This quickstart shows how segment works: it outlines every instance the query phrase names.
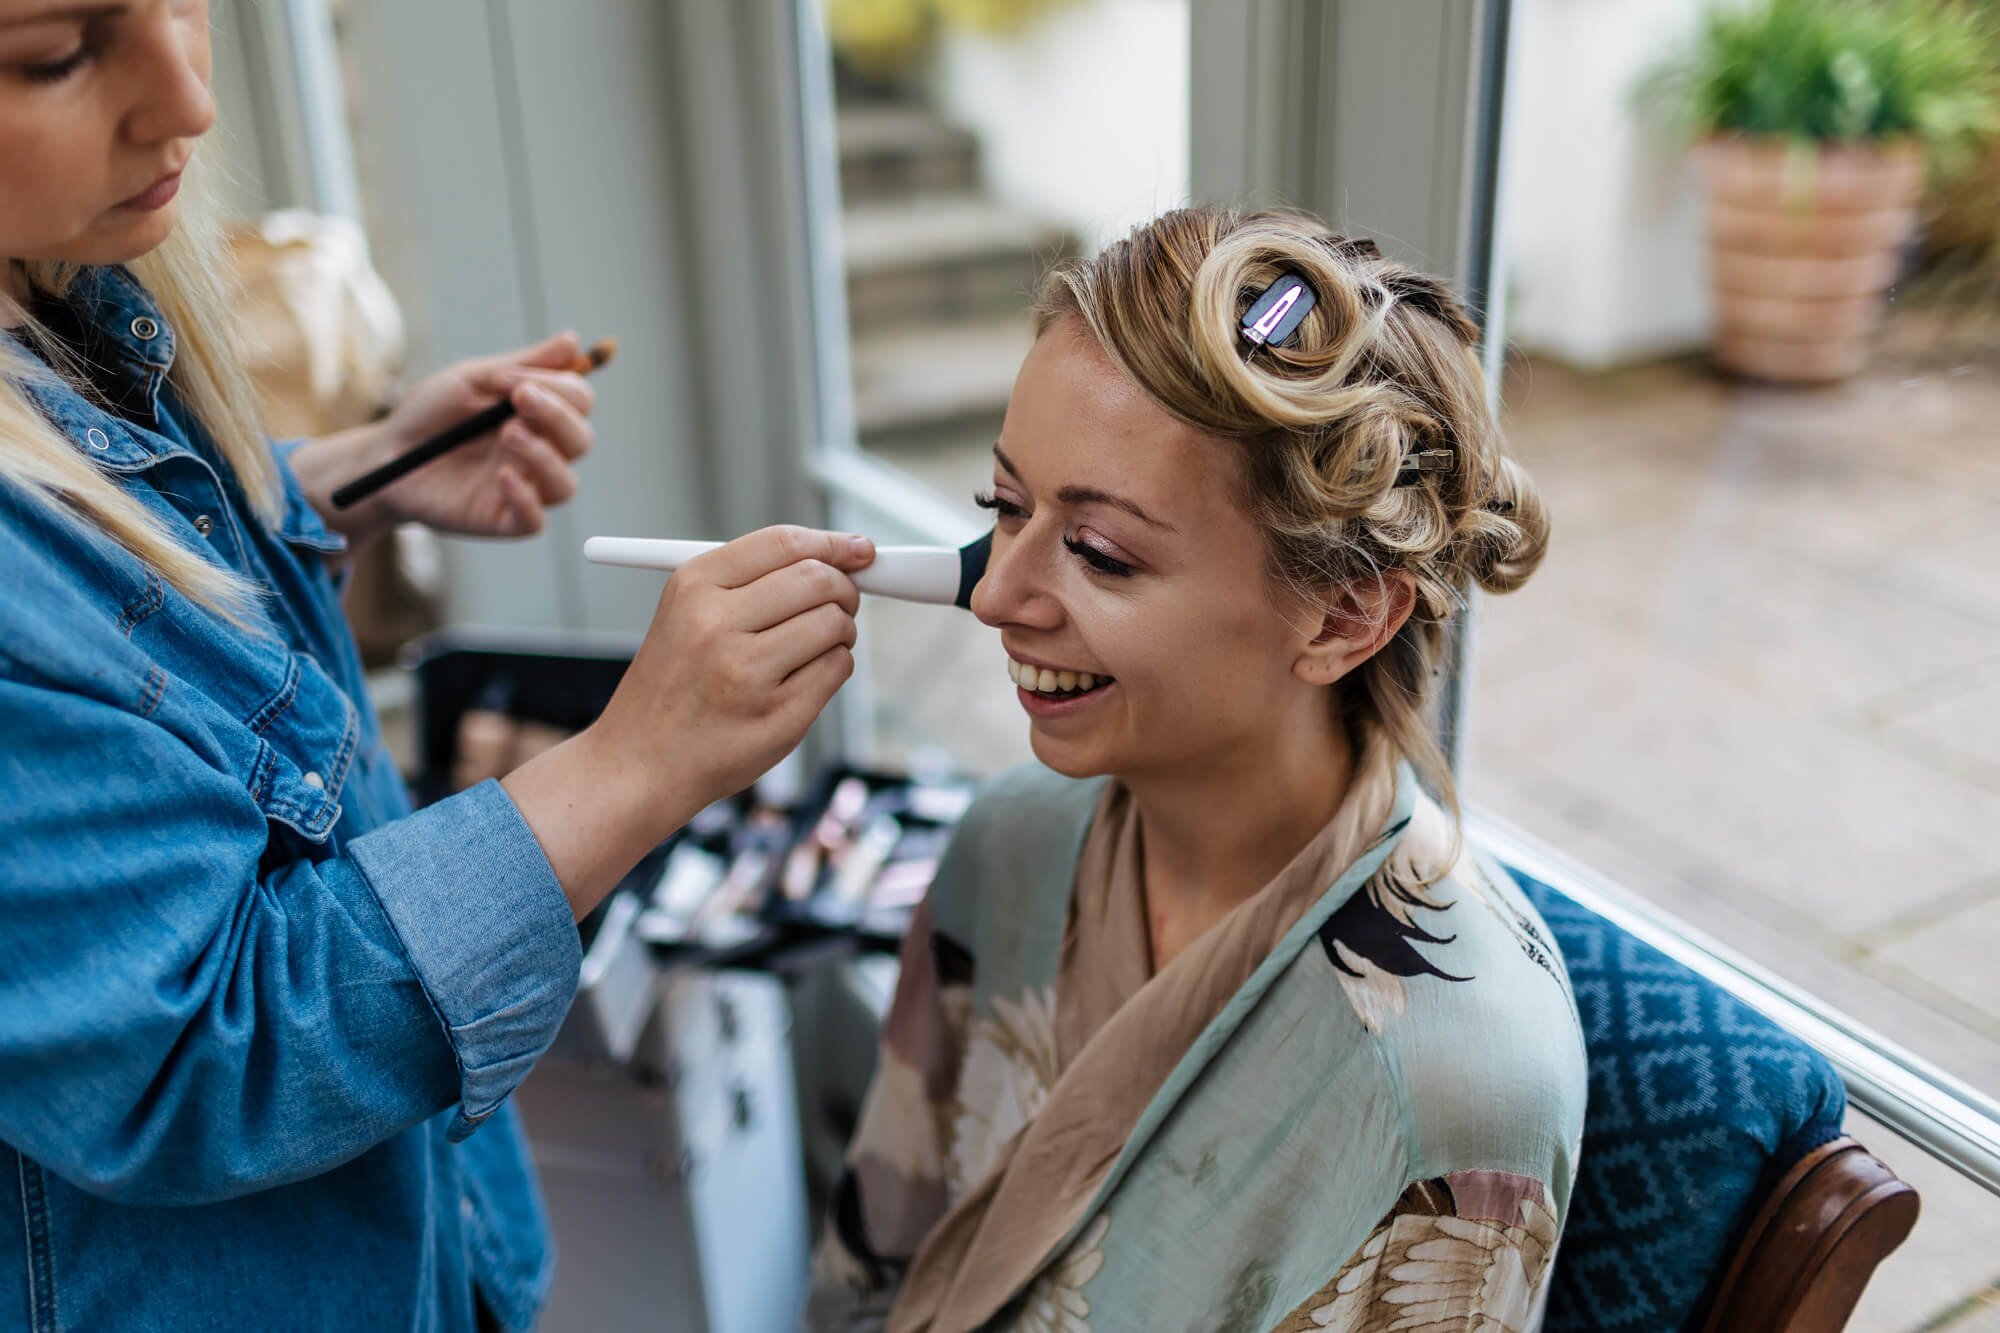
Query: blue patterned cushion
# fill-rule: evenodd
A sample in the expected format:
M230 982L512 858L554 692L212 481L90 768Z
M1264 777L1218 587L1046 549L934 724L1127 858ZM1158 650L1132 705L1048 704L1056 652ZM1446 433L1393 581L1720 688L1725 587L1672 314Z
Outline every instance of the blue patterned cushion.
M1566 960L1583 1024L1589 1071L1589 1096L1581 1160L1548 1305L1546 1330L1662 1330L1697 1327L1707 1294L1764 1191L1801 1154L1838 1135L1845 1107L1844 1088L1824 1057L1756 1010L1532 877L1512 872L1549 926Z

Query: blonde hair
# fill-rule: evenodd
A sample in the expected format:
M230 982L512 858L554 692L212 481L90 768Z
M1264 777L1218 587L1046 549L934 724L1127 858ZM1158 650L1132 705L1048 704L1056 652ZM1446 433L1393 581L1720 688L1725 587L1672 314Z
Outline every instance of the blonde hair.
M186 596L239 623L251 616L258 596L251 582L190 550L109 475L93 464L42 412L26 389L59 379L94 399L99 395L63 344L30 316L22 330L49 361L46 365L12 340L0 338L0 480L104 533ZM174 330L176 352L168 378L193 419L208 433L260 520L274 527L282 514L283 488L277 466L259 426L253 387L246 374L228 314L218 238L199 186L199 168L191 163L185 179L183 214L171 235L157 249L127 265ZM81 270L76 264L50 261L11 261L36 293L63 298Z
M1046 276L1036 301L1037 334L1059 319L1079 317L1108 355L1164 410L1199 430L1241 443L1244 505L1267 535L1272 578L1307 603L1324 605L1329 585L1403 572L1415 586L1415 609L1388 644L1339 683L1335 700L1357 741L1372 731L1410 761L1441 801L1456 811L1456 792L1433 725L1448 622L1473 585L1498 594L1520 587L1541 561L1548 540L1545 513L1528 474L1504 454L1477 351L1478 328L1443 282L1381 257L1370 243L1349 240L1305 214L1209 206L1170 211L1088 260L1065 260ZM1280 275L1290 272L1310 283L1318 301L1287 345L1253 348L1239 333L1245 311ZM1414 484L1397 485L1403 462L1417 451L1451 450L1451 470L1418 472Z

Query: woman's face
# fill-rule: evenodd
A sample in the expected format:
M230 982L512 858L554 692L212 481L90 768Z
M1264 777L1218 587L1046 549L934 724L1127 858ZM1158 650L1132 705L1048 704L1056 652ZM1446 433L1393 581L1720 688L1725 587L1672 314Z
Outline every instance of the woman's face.
M1297 670L1318 629L1313 616L1286 610L1267 573L1266 541L1240 502L1238 445L1206 435L1170 416L1110 362L1079 318L1057 320L1037 341L1019 372L995 454L992 501L999 517L989 569L971 599L980 620L1001 630L1011 674L1040 686L1072 687L1055 694L1017 686L1018 699L1030 715L1032 748L1045 765L1074 777L1111 772L1127 779L1208 763L1231 768L1304 718L1327 718L1325 692Z
M207 0L0 0L0 257L119 264L143 255L167 238L178 216L174 195L197 140L213 123Z

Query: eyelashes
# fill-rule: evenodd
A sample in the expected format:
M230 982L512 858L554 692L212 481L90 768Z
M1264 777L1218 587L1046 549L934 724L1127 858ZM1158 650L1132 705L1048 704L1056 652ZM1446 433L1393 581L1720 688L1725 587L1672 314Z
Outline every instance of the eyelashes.
M1061 541L1066 550L1078 557L1089 570L1097 574L1112 577L1130 577L1135 571L1132 566L1109 556L1091 546L1065 534ZM1021 507L990 492L981 492L973 497L975 505L994 512L1003 520L1026 518L1026 513Z
M1065 535L1062 540L1065 548L1082 559L1087 566L1102 574L1117 577L1127 577L1134 573L1133 567L1110 557L1093 547Z
M993 491L977 492L973 497L974 504L983 509L996 512L1001 518L1016 519L1025 517L1025 511L1010 501L998 497Z
M92 56L88 46L82 46L73 54L56 62L24 66L20 70L22 77L33 83L52 83L59 82L78 70Z

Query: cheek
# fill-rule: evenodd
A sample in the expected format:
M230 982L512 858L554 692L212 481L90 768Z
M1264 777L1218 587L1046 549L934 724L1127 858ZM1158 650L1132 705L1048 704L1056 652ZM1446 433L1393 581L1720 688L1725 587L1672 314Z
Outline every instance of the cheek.
M1216 590L1184 588L1141 598L1121 599L1078 622L1093 625L1086 637L1099 664L1130 685L1133 704L1152 709L1198 708L1206 715L1236 712L1235 703L1263 700L1289 668L1282 652L1287 631L1274 608L1231 587Z
M12 105L0 105L0 180L7 184L0 192L0 252L19 257L39 257L40 248L64 240L74 227L78 201L89 189L87 158L78 149L73 121L37 113L28 113Z

